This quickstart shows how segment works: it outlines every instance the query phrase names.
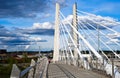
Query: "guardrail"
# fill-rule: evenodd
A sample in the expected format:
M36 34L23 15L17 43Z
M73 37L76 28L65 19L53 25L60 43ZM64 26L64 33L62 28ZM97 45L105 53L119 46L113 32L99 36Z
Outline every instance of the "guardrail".
M113 57L112 60L111 58L109 62L105 62L107 61L103 59L103 63L100 63L100 62L96 60L97 61L92 60L94 61L90 64L93 71L98 72L98 73L106 75L108 77L109 76L111 78L120 78L120 73L118 67L114 64L114 60L115 60ZM116 59L119 61L120 59Z
M47 57L42 57L44 58L38 58L37 62L35 62L32 58L30 66L25 69L22 71L20 71L16 64L13 64L13 65L10 78L21 78L25 76L27 74L28 74L28 78L46 78L46 73L48 64L48 60Z

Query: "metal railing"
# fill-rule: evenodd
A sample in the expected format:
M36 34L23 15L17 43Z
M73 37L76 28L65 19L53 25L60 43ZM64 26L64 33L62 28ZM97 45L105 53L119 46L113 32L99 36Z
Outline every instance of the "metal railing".
M11 71L11 75L10 78L23 78L26 74L30 74L28 75L28 78L46 78L46 71L47 71L48 61L47 57L43 57L43 58L38 58L38 61L36 62L34 60L31 60L31 65L22 71L20 71L16 64L13 64L12 71ZM38 65L39 69L37 68ZM38 73L38 75L35 74ZM31 70L33 70L31 71ZM36 72L37 71L37 72ZM30 75L30 76L29 75ZM35 77L36 76L36 77Z

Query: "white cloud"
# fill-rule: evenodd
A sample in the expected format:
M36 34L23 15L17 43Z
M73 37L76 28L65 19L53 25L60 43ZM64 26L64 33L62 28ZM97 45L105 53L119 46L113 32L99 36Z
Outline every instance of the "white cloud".
M36 17L35 19L40 20L45 19L51 16L53 16L49 13L35 13Z
M119 39L112 39L107 42L105 43L109 44L119 43L120 41ZM114 42L115 43L113 43L113 42Z
M79 15L78 18L78 23L82 22L80 21L89 22L91 24L95 23L94 24L96 23L94 22L98 23L95 25L99 24L101 27L101 25L110 26L116 26L120 25L120 21L119 23L116 19L109 17L105 17L98 15L91 14L87 15ZM62 21L64 24L68 24L68 22L67 22L68 20L71 24L73 16L74 15L70 15L68 16ZM86 24L85 22L84 24Z
M61 21L65 24L68 24L68 20L70 22L72 22L73 16L74 15L69 15L63 20Z
M47 14L45 14L44 17L46 18L51 16L49 13Z
M64 1L66 0L56 0L56 2L61 4L66 2Z
M39 37L32 37L34 36L30 37L30 40L32 41L36 41L43 40Z
M111 39L107 42L105 43L109 44L118 43L120 42L120 33L114 33L106 35Z
M111 39L112 42L119 42L119 39Z
M53 29L54 25L54 24L49 22L46 22L42 23L34 23L32 28L35 29Z
M112 34L108 34L108 37L113 38L119 38L120 37L120 33L114 33Z
M92 20L100 24L102 24L106 26L115 26L120 24L120 21L119 23L116 19L109 17L103 17L99 15L98 15L90 14L92 15L79 16L78 17L79 21L84 20L82 21L87 21L89 20L87 19Z

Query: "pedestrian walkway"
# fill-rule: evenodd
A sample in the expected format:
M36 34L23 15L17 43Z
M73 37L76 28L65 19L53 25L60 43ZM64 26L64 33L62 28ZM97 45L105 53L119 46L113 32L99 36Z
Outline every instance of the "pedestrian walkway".
M55 64L49 64L48 69L48 78L67 78L65 73Z
M53 63L49 64L48 69L48 76L47 74L48 78L109 78L105 76L91 71L78 68L78 67L68 65L62 64L51 64Z

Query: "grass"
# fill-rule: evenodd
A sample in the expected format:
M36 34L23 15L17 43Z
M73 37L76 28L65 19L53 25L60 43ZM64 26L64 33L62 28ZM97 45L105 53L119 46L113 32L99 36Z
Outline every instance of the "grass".
M0 78L10 78L10 74L11 72L12 66L8 65L6 66L0 65Z

